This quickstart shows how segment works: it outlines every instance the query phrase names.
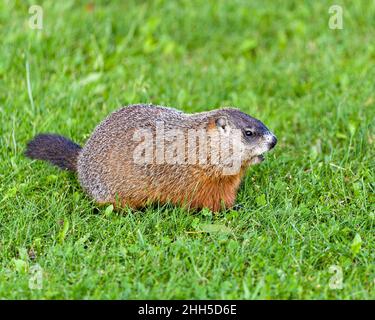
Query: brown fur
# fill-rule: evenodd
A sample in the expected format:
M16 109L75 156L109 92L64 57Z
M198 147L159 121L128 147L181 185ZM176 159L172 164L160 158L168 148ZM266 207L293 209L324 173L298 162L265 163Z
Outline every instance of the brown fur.
M58 136L49 136L56 148L48 149L48 146L42 145L42 138L31 144L34 150L38 150L38 159L47 160L63 168L77 171L79 180L83 188L99 203L112 203L116 205L138 208L143 207L149 203L158 202L162 204L168 202L189 208L207 208L216 211L233 206L241 180L248 166L261 161L260 155L273 147L276 143L276 139L261 122L235 109L222 109L194 114L186 114L174 109L149 105L133 105L119 110L111 114L101 123L97 127L82 149ZM240 143L244 145L247 153L242 163L240 171L230 175L223 175L219 165L207 164L199 164L148 163L136 163L133 159L134 151L139 142L134 142L133 135L140 129L151 129L154 139L156 134L156 121L163 123L166 131L172 129L179 129L185 132L190 129L204 129L208 132L214 133L223 128L218 120L224 119L227 127L239 129L252 128L256 135L252 138L242 137ZM156 143L154 151L161 146ZM63 152L66 145L68 152ZM272 144L268 143L271 136ZM166 147L172 142L166 142ZM155 152L153 156L155 161Z

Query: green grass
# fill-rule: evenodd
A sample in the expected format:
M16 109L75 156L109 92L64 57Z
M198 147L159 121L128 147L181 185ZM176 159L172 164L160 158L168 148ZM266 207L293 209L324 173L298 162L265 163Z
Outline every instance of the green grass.
M0 298L139 299L177 298L244 299L306 298L313 299L375 299L374 173L375 61L375 4L369 1L336 1L344 9L344 30L328 29L330 1L219 1L97 1L93 11L82 1L38 1L44 9L43 31L30 29L28 25L28 8L34 1L9 1L0 2L0 140ZM123 105L148 102L175 107L190 113L231 105L260 119L278 136L279 143L262 164L249 170L237 198L243 209L214 215L207 211L193 214L172 206L150 207L142 212L114 211L99 207L86 196L73 175L37 161L31 161L23 156L26 142L39 132L53 132L65 135L83 145L94 128L107 114ZM37 264L43 269L43 286L41 290L30 290L29 285L32 269ZM343 288L337 291L330 288L331 265L342 268ZM27 78L32 91L28 92Z

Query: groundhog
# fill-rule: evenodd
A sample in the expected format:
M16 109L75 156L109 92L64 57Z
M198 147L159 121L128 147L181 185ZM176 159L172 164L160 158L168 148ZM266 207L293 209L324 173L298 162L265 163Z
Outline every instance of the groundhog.
M28 143L25 155L30 158L44 160L63 169L77 172L79 181L84 190L100 204L112 204L116 207L128 206L137 209L156 202L161 204L170 203L192 209L207 208L215 212L233 206L242 177L249 166L264 161L263 154L273 148L277 142L275 135L260 121L234 108L224 108L206 112L187 114L172 108L150 105L132 105L113 112L97 126L83 148L66 138L55 134L40 134Z

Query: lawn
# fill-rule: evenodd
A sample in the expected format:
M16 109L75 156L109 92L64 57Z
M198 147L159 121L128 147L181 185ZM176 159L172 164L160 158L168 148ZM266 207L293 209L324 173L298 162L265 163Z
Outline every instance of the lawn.
M29 24L29 6L36 2L5 0L0 2L0 142L0 298L4 299L161 299L375 299L375 172L375 3L368 1L336 1L343 9L343 29L329 29L330 1L161 1L85 1L37 1L43 10L43 29L32 29ZM60 133L83 145L97 124L112 111L131 103L150 103L175 107L187 112L197 112L225 106L235 106L264 122L278 137L279 143L263 163L249 169L237 197L241 209L214 214L206 210L193 214L172 205L148 207L140 212L128 210L112 211L110 207L99 207L81 189L74 174L61 171L43 162L31 161L23 156L26 142L39 132Z

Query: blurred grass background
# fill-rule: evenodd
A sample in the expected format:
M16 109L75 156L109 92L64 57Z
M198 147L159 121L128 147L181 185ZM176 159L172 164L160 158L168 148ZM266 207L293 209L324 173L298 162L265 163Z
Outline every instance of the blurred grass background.
M344 29L332 31L328 26L330 1L75 1L37 1L43 9L43 30L29 28L29 8L35 1L4 1L0 1L0 142L0 298L117 298L121 299L174 298L248 299L297 298L374 298L374 238L375 44L375 3L371 1L336 1L343 9ZM113 212L109 209L99 208L83 193L74 176L38 162L32 162L22 156L27 141L38 132L57 132L83 144L97 124L110 112L129 103L151 103L175 107L190 113L225 106L235 106L264 122L279 137L279 144L263 164L249 170L238 197L245 209L214 215L205 211L194 215L170 206L148 208L143 212ZM29 290L30 271L37 263L43 270L43 289ZM329 285L332 280L331 266L339 266L343 272L343 289L333 291Z

